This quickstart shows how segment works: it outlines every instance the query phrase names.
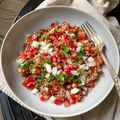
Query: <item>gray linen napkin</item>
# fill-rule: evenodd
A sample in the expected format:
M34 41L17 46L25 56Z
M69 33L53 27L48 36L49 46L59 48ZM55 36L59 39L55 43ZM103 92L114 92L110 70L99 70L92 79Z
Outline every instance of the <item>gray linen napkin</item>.
M119 48L120 50L120 33L119 28L120 30L118 23L115 18L111 17L108 18L108 21L105 17L105 14L109 11L113 9L119 2L119 0L82 0L45 0L37 9L49 6L60 5L64 5L68 6L81 10L90 14L98 19L98 20L103 22L108 28L111 31L115 38ZM118 98L117 93L115 89L116 88L114 88L109 95L102 103L92 110L80 116L78 116L71 118L55 118L53 119L60 120L120 120L120 114L119 116L120 108L120 101ZM0 70L0 79L1 77L0 85L0 89L9 96L17 102L28 109L32 110L30 108L23 103L23 102L18 100L12 92L7 84L3 75L2 70ZM44 116L47 120L52 120L52 118ZM34 112L33 109L32 111Z

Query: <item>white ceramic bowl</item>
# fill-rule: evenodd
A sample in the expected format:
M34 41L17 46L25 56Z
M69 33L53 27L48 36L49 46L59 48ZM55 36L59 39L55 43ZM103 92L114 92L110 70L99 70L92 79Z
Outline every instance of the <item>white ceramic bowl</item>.
M25 36L30 33L32 33L40 28L43 28L48 26L51 22L56 20L63 21L67 21L71 23L73 25L79 25L85 21L89 21L90 23L95 29L104 41L106 48L105 52L107 57L117 73L119 69L119 54L117 46L115 40L107 28L102 24L94 18L87 14L81 11L74 9L66 7L49 7L47 8L42 8L42 9L31 12L23 17L14 24L10 29L7 34L5 38L2 46L1 59L1 66L7 83L14 94L21 102L31 110L39 114L55 117L69 117L81 114L86 112L92 109L102 102L105 98L110 92L114 85L109 73L106 67L104 65L103 69L103 73L100 77L97 83L95 88L90 91L83 101L74 105L69 106L71 107L58 106L54 104L47 102L43 102L39 101L38 97L33 95L32 95L31 91L25 88L21 85L23 79L19 74L17 71L16 56L18 52L18 51L22 50L22 45L24 44Z

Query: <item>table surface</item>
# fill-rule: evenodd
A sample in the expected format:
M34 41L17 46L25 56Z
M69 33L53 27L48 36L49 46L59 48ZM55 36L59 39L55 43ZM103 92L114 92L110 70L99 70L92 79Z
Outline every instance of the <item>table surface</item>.
M0 46L1 46L3 39L6 33L10 27L14 20L18 14L19 12L22 8L28 1L29 0L0 0ZM119 7L118 7L114 10L107 15L115 15L120 22L120 4ZM0 120L2 120L2 114L0 109Z
M10 27L13 21L16 17L19 12L26 3L28 0L0 0L0 47L2 43L2 41L6 33ZM2 117L2 113L0 108L0 120L4 119Z

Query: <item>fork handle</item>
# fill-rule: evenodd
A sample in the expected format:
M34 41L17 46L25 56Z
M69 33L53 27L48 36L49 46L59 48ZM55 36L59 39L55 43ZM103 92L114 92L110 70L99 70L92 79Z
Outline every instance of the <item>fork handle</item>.
M107 67L109 72L110 72L112 79L113 77L114 84L118 93L118 94L120 98L120 79L116 73L111 65L102 51L100 53L103 59L103 60Z

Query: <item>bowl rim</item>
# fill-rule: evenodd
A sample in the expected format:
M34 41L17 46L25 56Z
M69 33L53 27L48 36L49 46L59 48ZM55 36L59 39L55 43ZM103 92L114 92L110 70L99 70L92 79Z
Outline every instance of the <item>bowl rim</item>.
M103 25L103 26L109 34L111 37L113 41L117 51L116 52L116 53L118 57L118 63L117 63L118 65L116 69L117 75L119 71L120 60L120 56L118 46L115 40L115 39L112 34L109 30L102 22L98 20L94 17L86 12L83 11L78 9L67 6L64 6L61 5L57 6L51 6L34 10L28 13L23 16L18 20L17 21L17 22L12 25L6 34L4 38L3 42L1 46L0 59L0 65L1 63L0 67L3 77L5 80L6 84L9 88L11 93L16 97L16 101L17 100L25 107L33 112L42 116L56 117L59 118L73 117L74 116L80 115L87 112L91 110L101 103L108 95L111 91L114 85L115 84L111 84L111 86L110 86L108 91L107 92L97 103L85 110L84 111L71 114L67 115L68 114L64 115L56 115L52 113L53 114L42 112L31 107L22 101L14 92L9 85L9 83L8 83L4 73L4 70L2 69L3 67L3 59L2 61L3 51L4 45L7 39L6 39L8 35L12 28L13 29L15 27L18 22L24 20L25 17L33 14L37 12L45 9L59 8L63 9L61 8L66 9L72 9L72 10L81 12L91 17L97 21L101 24Z

